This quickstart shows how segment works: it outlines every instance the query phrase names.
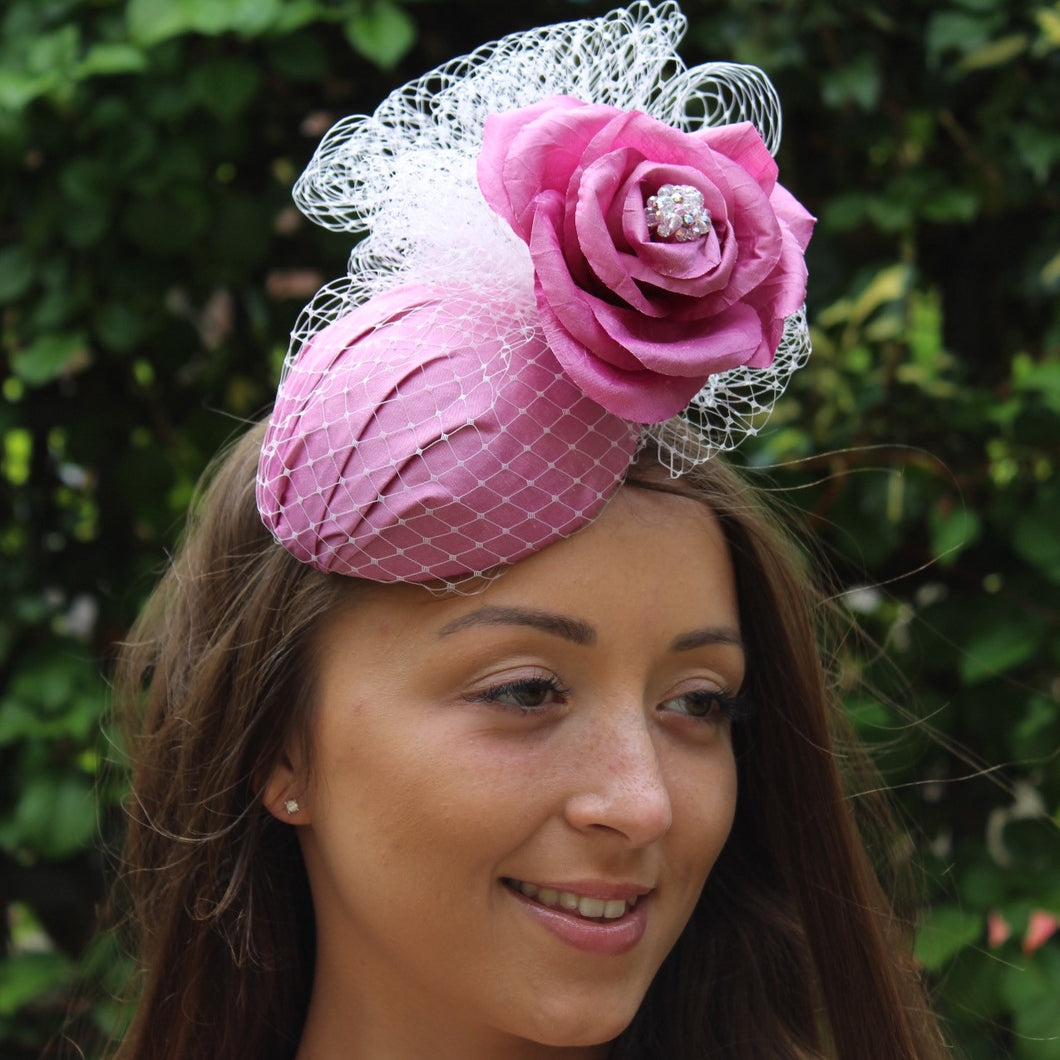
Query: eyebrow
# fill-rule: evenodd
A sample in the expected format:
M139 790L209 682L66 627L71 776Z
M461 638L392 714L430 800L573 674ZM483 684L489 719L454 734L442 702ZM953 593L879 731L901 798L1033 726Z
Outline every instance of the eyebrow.
M529 609L490 606L482 608L451 621L439 630L439 637L447 636L470 627L478 626L513 625L529 627L563 638L577 644L587 646L595 643L597 636L595 629L584 621L553 613Z
M669 650L673 652L681 652L693 650L701 647L715 645L728 645L743 650L743 643L739 634L735 629L724 628L705 628L678 635L669 645Z
M444 637L471 627L513 625L534 628L584 646L595 645L597 638L596 630L587 622L555 613L523 608L489 606L459 617L443 626L438 635ZM728 628L709 627L680 634L671 641L668 649L672 652L690 651L704 646L727 645L743 650L743 644L738 632Z

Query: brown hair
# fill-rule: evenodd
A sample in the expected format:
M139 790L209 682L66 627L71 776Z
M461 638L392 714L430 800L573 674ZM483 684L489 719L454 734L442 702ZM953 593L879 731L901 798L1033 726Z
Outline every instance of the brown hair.
M312 635L322 618L357 588L356 581L320 573L294 559L271 539L255 511L254 479L261 427L249 431L217 465L193 515L183 546L131 634L116 675L116 702L129 720L129 750L134 763L124 878L136 930L139 967L135 1016L115 1055L125 1060L177 1060L192 1056L290 1058L297 1049L312 980L314 952L312 905L294 830L277 821L261 806L260 789L292 736L303 736L313 701ZM659 972L632 1026L615 1042L615 1057L678 1060L826 1056L920 1060L945 1055L902 939L855 827L834 748L837 719L820 662L808 583L785 541L750 491L717 459L673 484L650 451L630 470L629 484L696 497L716 512L732 549L749 664L747 690L760 708L756 721L737 730L739 801L733 833L710 877L689 926ZM844 736L844 766L861 761Z
M676 480L659 473L660 456L650 452L630 471L630 484L695 498L707 504L718 518L732 553L748 667L744 691L757 708L753 724L735 728L739 796L733 831L708 880L690 923L655 979L620 1056L756 1058L832 1057L919 1060L948 1056L913 963L908 936L892 911L851 811L852 799L858 799L860 821L886 851L898 832L880 791L878 778L828 686L818 639L834 613L806 573L792 536L752 490L717 458Z
M293 1056L300 1033L313 971L314 928L307 880L294 831L274 820L260 804L260 789L291 735L305 725L314 694L310 634L348 585L296 561L271 539L255 509L254 482L263 425L248 432L208 474L209 484L193 508L183 545L131 632L115 673L115 695L133 765L122 883L130 903L141 977L135 1014L116 1056L137 1058L235 1057L276 1058Z

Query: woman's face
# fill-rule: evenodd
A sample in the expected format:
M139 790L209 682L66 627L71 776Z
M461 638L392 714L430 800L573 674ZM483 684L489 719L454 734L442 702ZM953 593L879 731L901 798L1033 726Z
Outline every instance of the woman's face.
M737 781L724 699L739 690L745 674L733 574L723 535L708 510L692 500L624 487L595 524L519 563L477 595L437 597L413 586L373 586L325 624L319 639L319 690L307 756L312 765L276 779L301 805L298 823L317 916L318 962L307 1034L326 1056L328 1040L345 1055L536 1056L556 1046L581 1047L563 1055L590 1055L630 1023L658 967L683 929L732 824Z

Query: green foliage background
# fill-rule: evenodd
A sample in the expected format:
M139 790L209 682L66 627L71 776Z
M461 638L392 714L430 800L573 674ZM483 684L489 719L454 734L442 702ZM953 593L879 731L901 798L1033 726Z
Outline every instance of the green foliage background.
M841 659L853 719L878 756L913 831L909 856L922 866L927 909L917 939L951 1037L967 1057L1060 1058L1060 935L1039 941L1060 911L1060 482L1060 3L1037 0L900 0L852 5L832 0L687 0L686 60L732 59L760 64L775 78L786 108L782 179L821 219L810 257L815 354L761 438L741 456L806 512L848 606L886 649L887 659ZM515 13L465 0L7 0L0 13L0 387L0 1000L0 1056L33 1057L64 1020L72 983L86 975L100 1001L76 1005L72 1025L80 1035L111 1016L106 992L119 986L126 968L105 942L89 943L104 873L97 835L114 835L122 786L104 718L107 662L174 541L197 474L220 443L270 402L289 326L312 289L343 270L346 242L304 223L290 205L289 188L329 122L349 112L370 111L388 89L486 40L519 28L607 11L611 3L524 0ZM899 710L908 706L927 721L911 728Z

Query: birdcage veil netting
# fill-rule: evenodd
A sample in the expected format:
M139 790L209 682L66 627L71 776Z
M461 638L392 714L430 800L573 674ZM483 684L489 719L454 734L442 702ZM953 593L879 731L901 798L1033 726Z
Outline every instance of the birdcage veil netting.
M262 456L258 486L259 509L273 533L296 556L323 569L382 580L455 582L517 560L583 525L599 512L647 436L656 441L675 475L755 433L810 350L805 316L796 306L786 315L771 364L737 364L692 380L667 378L626 363L620 349L600 371L662 395L652 409L676 401L695 430L674 432L660 415L629 415L627 403L605 408L580 385L561 344L541 303L542 278L531 249L539 231L523 233L484 196L479 170L487 118L533 108L554 97L646 115L684 134L751 122L771 155L780 143L781 117L775 90L758 69L716 62L687 70L674 50L687 26L675 3L638 3L607 16L516 33L438 68L389 95L373 115L349 116L330 129L295 187L295 200L306 215L329 229L364 234L351 251L347 273L318 292L296 322Z

